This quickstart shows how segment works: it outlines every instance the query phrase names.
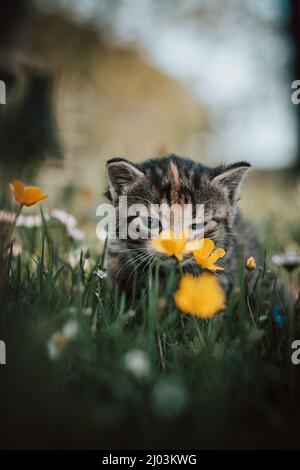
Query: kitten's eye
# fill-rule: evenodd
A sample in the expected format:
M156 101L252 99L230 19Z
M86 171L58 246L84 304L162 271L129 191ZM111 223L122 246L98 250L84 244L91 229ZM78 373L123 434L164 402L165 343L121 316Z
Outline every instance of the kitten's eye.
M152 218L143 217L142 220L144 225L149 229L156 229L160 227L160 221L158 219Z
M200 223L193 223L190 225L190 229L195 231L196 230L200 230L204 228L202 227L206 224Z

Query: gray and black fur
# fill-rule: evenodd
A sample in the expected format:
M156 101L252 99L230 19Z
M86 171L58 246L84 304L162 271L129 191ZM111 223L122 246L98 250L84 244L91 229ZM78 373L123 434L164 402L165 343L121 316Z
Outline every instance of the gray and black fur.
M226 256L217 264L224 267L224 271L217 274L227 291L232 287L234 275L236 271L238 255L242 249L245 258L249 256L260 256L258 245L251 229L241 216L236 206L242 182L251 165L246 162L240 162L228 165L221 165L214 168L208 167L190 159L171 154L164 157L151 159L138 164L130 162L122 158L112 158L107 163L107 173L109 185L106 194L113 204L117 207L119 195L126 195L128 199L128 204L142 203L148 206L150 203L159 204L165 202L171 205L175 203L180 204L204 204L205 210L205 219L204 236L213 239L217 247L223 247L226 251ZM146 277L149 269L159 257L166 267L174 265L175 260L153 251L150 240L108 240L106 255L106 261L109 282L130 294L133 279L136 272L140 283ZM182 263L183 270L197 274L202 270L191 256Z

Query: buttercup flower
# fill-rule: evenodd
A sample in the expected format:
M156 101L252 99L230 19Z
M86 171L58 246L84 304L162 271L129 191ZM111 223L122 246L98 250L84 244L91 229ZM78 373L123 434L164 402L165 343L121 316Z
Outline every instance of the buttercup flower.
M212 239L207 238L202 239L202 247L193 251L193 254L198 264L207 269L213 271L222 270L225 268L214 265L214 263L220 258L224 257L226 251L222 248L215 248L215 245Z
M31 186L25 187L22 181L18 180L15 180L9 184L11 192L14 194L15 199L20 205L31 206L47 198L48 196L44 194L40 188Z
M175 294L175 302L179 310L180 310L184 313L189 313L201 318L208 318L213 316L224 308L226 299L225 294L215 276L209 273L205 273L196 277L190 274L186 274L180 279L179 288Z
M246 261L245 266L249 271L254 270L255 270L257 266L256 267L256 262L254 257L252 256L250 256Z
M155 250L168 256L174 256L179 260L177 261L182 261L183 257L183 252L185 251L186 243L188 239L188 235L189 233L187 229L183 229L178 237L173 230L165 230L161 232L159 238L155 239L151 241L152 246Z

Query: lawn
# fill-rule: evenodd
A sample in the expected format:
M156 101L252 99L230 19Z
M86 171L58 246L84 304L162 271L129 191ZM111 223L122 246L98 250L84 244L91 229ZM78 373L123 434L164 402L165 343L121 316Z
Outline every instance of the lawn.
M270 262L276 241L271 219L265 220L259 227L266 251L264 266L247 271L241 258L234 288L222 312L207 320L180 313L173 301L180 273L173 270L165 286L159 282L156 265L151 271L147 288L141 291L137 279L130 304L122 295L108 289L102 251L92 245L87 248L72 237L65 221L48 213L46 207L43 212L37 212L37 222L24 218L15 231L15 238L22 247L22 253L11 252L9 258L9 280L1 297L0 338L6 342L7 364L0 367L1 448L92 448L171 449L297 447L300 412L297 399L300 386L298 368L291 365L290 334L297 338L298 322L291 333L291 313L300 313L292 294L299 280L295 271L291 276ZM293 227L296 242L299 227Z

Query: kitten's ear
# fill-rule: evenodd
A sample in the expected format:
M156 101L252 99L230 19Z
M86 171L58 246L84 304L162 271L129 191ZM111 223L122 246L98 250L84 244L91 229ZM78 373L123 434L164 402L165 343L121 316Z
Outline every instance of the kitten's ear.
M128 187L139 179L145 177L144 173L139 170L134 164L125 159L121 158L113 158L108 160L106 164L108 180L109 180L109 187L112 197L120 195L128 189Z
M214 183L223 188L227 193L231 202L236 203L239 197L241 187L244 177L251 167L250 163L244 162L240 162L234 164L223 167L216 168L216 176L212 179L212 183Z

